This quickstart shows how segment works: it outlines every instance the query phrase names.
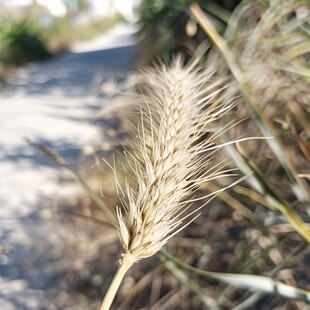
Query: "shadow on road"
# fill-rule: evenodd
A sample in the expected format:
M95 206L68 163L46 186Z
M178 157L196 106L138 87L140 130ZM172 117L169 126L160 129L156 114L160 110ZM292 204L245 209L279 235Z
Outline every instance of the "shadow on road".
M13 94L26 96L33 95L56 95L79 96L84 96L90 93L97 82L93 79L99 76L101 78L114 76L119 77L126 72L134 69L135 46L125 46L111 49L81 53L68 53L30 68L28 67L16 73L18 74L5 83L5 87L4 94L9 96Z
M105 128L114 127L118 125L114 119L106 123L96 116L101 106L101 98L96 96L102 82L111 78L116 82L126 78L128 71L134 70L135 45L82 53L68 53L48 61L18 70L14 76L8 80L1 94L1 101L0 172L0 203L2 207L0 214L0 309L62 309L69 305L74 305L80 299L73 298L74 293L63 278L71 274L74 251L68 252L67 246L73 244L72 239L78 245L89 241L86 232L78 231L72 223L66 223L62 226L54 214L50 214L54 205L81 192L76 182L61 172L50 159L27 144L21 137L25 136L36 142L57 151L71 166L77 167L85 146L99 147L103 140ZM79 305L74 309L92 309L87 306ZM95 97L93 101L88 100L88 95ZM93 305L95 300L88 300ZM83 157L84 163L89 159Z

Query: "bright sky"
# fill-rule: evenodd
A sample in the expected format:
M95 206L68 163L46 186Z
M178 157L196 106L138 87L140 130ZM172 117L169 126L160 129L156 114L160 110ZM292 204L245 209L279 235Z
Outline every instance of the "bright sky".
M58 16L62 16L66 14L66 7L61 0L36 0L37 3L45 6L48 7L48 8L51 13L52 14Z
M58 16L62 16L66 14L66 7L61 0L36 0L37 3L47 7L52 14ZM138 5L142 0L114 0L115 5L122 11L131 11L131 5ZM95 10L98 14L105 12L107 8L111 2L110 0L88 0L93 6ZM24 5L28 5L32 3L32 0L0 0L0 4L9 6Z
M61 16L65 15L66 11L66 7L65 6L61 0L36 0L37 3L47 7L51 13L52 14L57 16ZM20 5L30 5L32 4L32 0L0 0L0 5L3 5L12 7Z

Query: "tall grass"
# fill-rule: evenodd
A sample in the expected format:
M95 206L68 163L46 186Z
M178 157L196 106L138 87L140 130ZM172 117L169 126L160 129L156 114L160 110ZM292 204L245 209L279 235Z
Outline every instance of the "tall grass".
M120 289L114 304L116 309L134 309L144 307L152 309L307 309L310 275L308 266L309 252L309 114L309 3L305 1L253 1L244 2L233 12L224 35L219 35L210 18L199 6L192 6L188 12L214 44L213 48L199 64L181 66L180 60L169 66L159 66L143 74L129 105L120 107L119 116L131 120L131 135L125 164L133 179L118 189L123 205L117 208L116 221L124 255L121 259L120 269L102 305L102 309L108 309L127 270L136 262L124 289ZM223 163L228 156L232 162L224 171L238 166L239 173L247 176L245 180L223 192L231 183L231 172L228 179L223 174ZM141 260L156 253L159 260ZM201 208L213 197L207 208ZM91 191L91 198L96 201L95 195ZM252 140L247 137L261 137Z
M228 308L244 309L248 308L259 309L259 302L267 292L280 296L285 299L275 299L275 305L294 305L298 307L305 304L297 301L309 302L309 292L278 281L273 277L281 275L281 268L289 268L295 284L301 283L299 277L293 274L298 270L307 270L303 262L305 250L310 239L309 220L309 186L306 179L309 178L308 130L309 116L309 80L307 62L309 58L309 4L304 1L293 1L288 3L261 1L243 2L230 18L224 38L219 35L212 21L198 5L191 5L192 17L197 21L216 47L208 55L205 66L217 66L217 71L213 78L217 83L221 103L233 100L236 104L232 111L237 122L236 126L228 127L219 138L225 145L226 152L232 159L241 172L248 176L246 181L228 191L219 195L217 205L222 201L233 210L232 216L239 220L230 219L235 228L242 231L241 226L249 227L262 237L246 237L247 242L243 242L241 235L235 248L240 250L230 260L228 265L235 273L210 272L199 267L197 273L230 284L226 287L221 286L215 297L203 283L206 293L184 273L184 269L194 271L174 257L160 253L163 263L168 258L167 269L190 291L211 309ZM126 214L119 214L124 231L119 233L127 238L123 243L124 248L130 251L130 243L133 239L130 233L140 231L139 227L133 219L141 214L136 207L136 199L131 199L127 206L127 211L131 219L128 224ZM228 184L224 177L199 186L206 193L213 193ZM231 241L231 237L227 236L227 240L218 239L219 231L212 231L213 240L204 241L211 247ZM142 116L148 124L154 109L148 106L146 97ZM231 112L225 117L212 124L216 130L231 120ZM241 292L232 286L258 290L255 294L248 293L243 297L235 297ZM189 253L179 256L193 264L199 263L200 258ZM264 141L255 140L229 143L237 137L241 140L246 136L262 137ZM144 129L140 128L135 139L144 140ZM152 152L152 145L149 139L143 153ZM129 197L138 197L135 191L128 188ZM159 110L163 100L155 100ZM146 125L149 131L157 126L155 121L155 125ZM212 212L208 224L214 226ZM210 257L208 267L214 269ZM145 162L145 158L141 157L138 164ZM288 229L287 233L281 232L284 227ZM164 79L157 79L158 86ZM140 188L149 188L142 183ZM142 164L142 170L149 166ZM148 169L142 176L148 175ZM289 250L292 255L285 255ZM219 98L215 95L212 100ZM293 299L292 303L286 299Z
M281 140L283 140L280 132L277 133L273 125L274 121L269 118L274 117L273 112L267 115L268 105L276 101L277 106L282 100L282 106L285 113L286 100L290 101L295 100L296 90L292 89L286 90L280 82L283 80L288 83L292 82L294 78L300 78L296 76L287 75L286 68L277 64L273 53L275 48L280 49L286 49L288 42L274 43L270 42L269 49L260 46L269 44L265 41L273 41L278 36L283 35L284 29L273 31L275 21L270 18L280 16L284 21L288 18L286 14L292 13L296 8L295 6L278 6L266 11L262 17L257 27L251 30L253 37L249 37L249 42L240 46L234 43L241 56L237 61L233 55L234 49L230 50L227 44L217 33L215 29L198 6L192 5L192 11L210 37L215 43L222 53L226 62L238 85L247 106L246 108L241 101L237 113L240 116L245 113L241 109L249 108L258 127L266 139L267 144L277 160L276 164L282 169L287 178L288 184L297 201L304 207L305 211L309 211L309 189L306 183L302 179L297 176L297 171L288 154L293 152L288 152ZM263 194L269 202L270 206L282 212L294 226L298 232L310 242L310 232L296 214L281 197L281 193L276 193L269 181L249 159L246 155L239 157L231 147L230 150L231 154L235 154L236 163L240 166L242 161L247 167L246 171L255 171L252 177L252 181L254 188ZM306 90L309 85L307 81L300 80L297 88ZM278 51L279 63L289 63L289 59L285 59L286 54L282 55ZM299 23L291 21L291 27L290 31L292 32L303 22L302 19ZM253 68L262 74L263 78L259 77L259 82L253 75ZM250 48L254 54L253 48L255 44L259 44L255 50L255 59L252 54L248 54ZM258 100L258 92L263 92L267 93ZM266 38L263 34L268 30L270 38ZM263 71L266 66L266 61L268 64L267 72ZM280 120L281 114L277 111L277 116ZM296 33L295 40L301 39ZM265 111L261 110L265 107Z
M141 118L132 148L131 155L133 171L132 176L136 181L136 186L132 187L128 183L125 189L119 188L123 205L117 209L118 233L124 250L120 264L120 268L102 304L101 309L109 309L114 295L121 279L132 264L157 253L170 238L183 229L199 215L199 211L207 202L196 208L191 208L192 203L202 198L195 199L193 195L200 184L230 175L231 171L226 166L225 161L215 164L213 163L216 150L222 146L215 146L215 142L226 129L220 129L214 132L212 125L232 108L234 100L225 101L214 98L221 90L216 89L217 81L211 81L216 69L211 67L204 71L194 63L188 66L183 66L181 58L176 58L170 67L162 66L150 71L145 71L143 90L134 101ZM210 200L223 189L204 197ZM209 131L209 138L204 138ZM205 170L202 174L201 169Z

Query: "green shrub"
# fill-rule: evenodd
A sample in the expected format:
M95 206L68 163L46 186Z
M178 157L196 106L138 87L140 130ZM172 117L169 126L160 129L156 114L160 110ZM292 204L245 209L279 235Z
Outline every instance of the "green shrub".
M195 0L170 0L166 1L160 0L144 0L140 8L140 25L138 34L141 39L141 53L140 58L142 63L147 62L157 57L161 57L169 61L171 55L178 51L189 55L193 55L198 46L206 39L205 34L197 26L196 22L191 18L191 14L189 10L189 5ZM230 12L240 3L240 0L233 0L229 1L219 0L198 0L197 2L203 7L204 11L210 15L218 31L223 34L230 16ZM197 30L188 30L193 27Z
M30 62L35 61L43 60L51 57L51 53L48 51L46 43L39 29L35 25L25 19L20 21L7 21L1 25L0 30L0 61L2 65L9 66L18 66L23 65Z

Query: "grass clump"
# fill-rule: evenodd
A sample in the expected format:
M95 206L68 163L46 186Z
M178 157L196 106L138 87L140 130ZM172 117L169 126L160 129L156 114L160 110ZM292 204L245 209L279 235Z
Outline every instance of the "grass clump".
M1 24L0 33L0 62L5 66L20 66L30 62L44 60L50 58L52 55L48 49L47 42L39 29L34 24L27 20L23 20L17 21L9 20Z

